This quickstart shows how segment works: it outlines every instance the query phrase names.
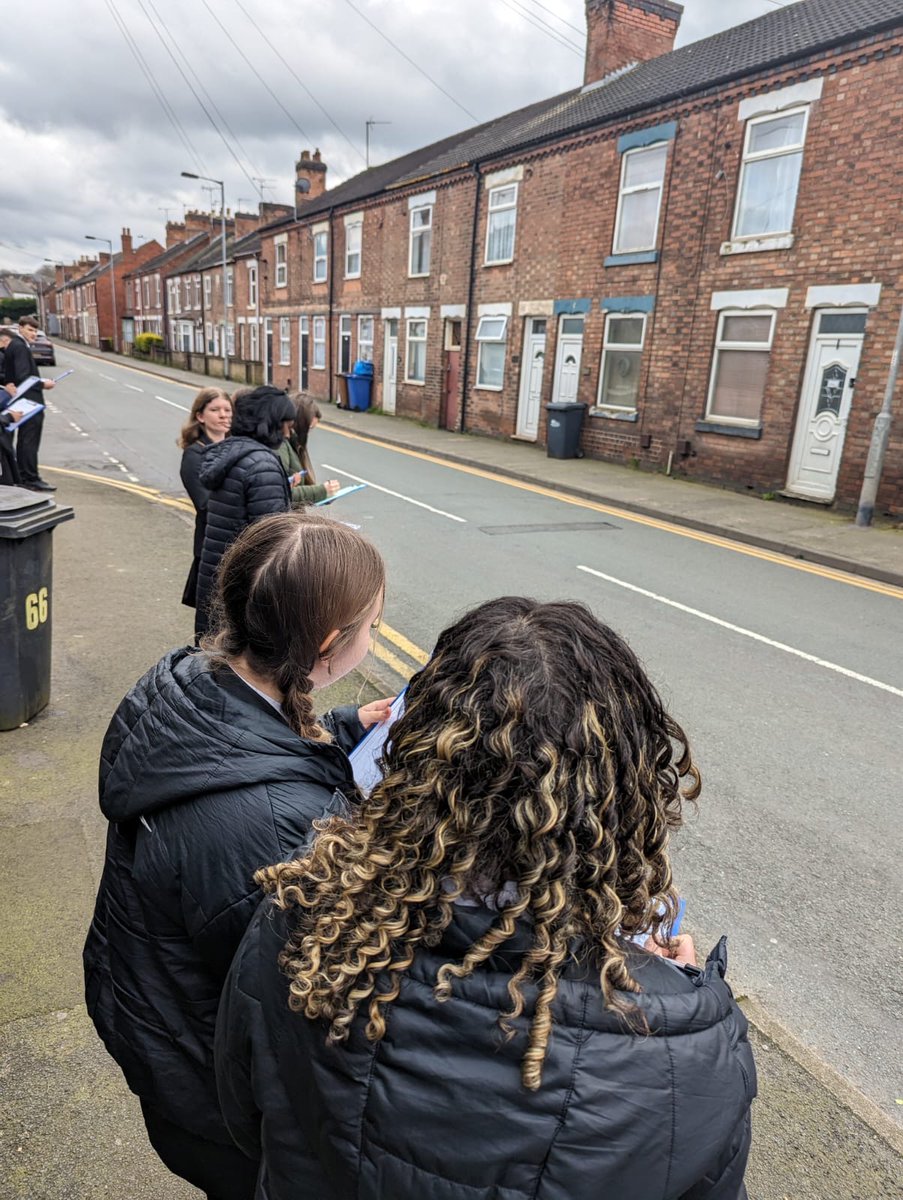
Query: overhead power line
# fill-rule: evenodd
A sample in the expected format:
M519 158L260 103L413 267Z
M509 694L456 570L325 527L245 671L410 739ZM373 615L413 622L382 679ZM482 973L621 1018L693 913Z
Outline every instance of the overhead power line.
M256 186L246 168L225 136L195 87L191 79L184 69L161 31L153 21L143 0L137 0L138 5L145 16L180 75L212 127L233 159L252 187ZM158 14L153 10L168 37L172 40L171 34Z
M247 10L240 0L233 0L236 5L255 29L259 35L313 102L356 154L364 161L365 157L363 152L348 136L301 78L288 61L259 26L254 18Z
M549 14L585 39L586 35L586 27L581 28L575 25L563 18L552 9L548 7L539 0L532 0L532 3Z
M145 0L169 38L172 45L179 53L187 69L192 72L199 86L231 139L252 170L259 175L259 169L254 163L238 136L231 127L198 74L193 68L185 52L173 36L152 0Z
M573 42L562 33L556 30L541 18L525 9L517 0L500 0L511 11L520 16L526 21L559 45L582 57L584 56L584 49Z
M350 0L345 0L349 7L400 55L435 87L475 122L479 123L479 118L454 97L423 68L402 49Z
M124 19L118 11L113 0L106 0L107 6L126 43L136 60L162 110L185 148L190 158L199 171L206 174L207 169L203 159L192 143L153 72L132 35Z
M201 0L205 8L254 75L267 91L280 109L301 135L306 143L312 144L314 140L297 121L293 115L282 103L280 99L257 69L220 19L207 0Z

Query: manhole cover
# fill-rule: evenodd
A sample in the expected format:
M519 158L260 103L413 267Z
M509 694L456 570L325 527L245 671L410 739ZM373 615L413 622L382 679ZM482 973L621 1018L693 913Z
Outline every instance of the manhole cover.
M613 529L621 528L607 521L539 524L480 526L480 531L491 536L538 533L583 532L592 530Z

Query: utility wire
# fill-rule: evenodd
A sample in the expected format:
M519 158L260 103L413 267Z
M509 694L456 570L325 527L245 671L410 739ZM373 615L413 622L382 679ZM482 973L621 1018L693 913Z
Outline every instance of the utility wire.
M193 96L236 164L248 180L252 187L257 187L233 148L222 132L209 110L195 88L193 83L168 44L161 30L155 25L142 0L137 0L138 5L149 23Z
M206 174L207 170L203 159L192 143L163 90L158 83L154 74L130 32L124 19L118 11L113 0L106 0L107 6L125 41L137 62L160 106L186 150L193 163L201 172Z
M191 72L204 95L224 128L245 160L258 177L259 169L250 158L249 154L221 111L208 90L203 83L197 71L193 69L186 54L172 34L152 0L145 1L168 37L172 45L178 52L187 69Z
M282 103L277 95L253 64L239 44L232 36L228 29L219 18L207 0L201 0L205 8L254 75L267 91L280 109L301 135L306 143L313 144L314 139L303 129L293 115Z
M531 0L535 5L555 17L555 19L562 23L585 39L586 35L586 27L580 28L559 15L553 9L549 8L539 0Z
M236 5L254 27L257 32L313 102L320 110L351 148L362 160L366 161L365 154L349 137L311 91L280 51L267 36L241 2L241 0L233 0Z
M559 45L570 50L581 57L584 57L584 49L571 41L564 35L555 30L541 18L532 14L526 10L515 0L501 0L501 3L511 11L520 16L526 21Z
M479 118L462 104L453 96L414 60L404 51L350 0L345 1L359 17L363 20L385 41L412 66L460 109L475 122L479 124Z

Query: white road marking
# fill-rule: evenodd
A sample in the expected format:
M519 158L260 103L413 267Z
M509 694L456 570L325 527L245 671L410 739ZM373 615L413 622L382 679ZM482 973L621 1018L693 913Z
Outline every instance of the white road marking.
M465 518L450 513L362 478L329 464L323 463L323 468L360 483L364 483L373 488L439 515L460 523L467 523Z
M616 578L584 565L578 565L577 570L593 575L610 583L751 639L852 679L903 698L903 690L881 681L854 671L758 633L622 580Z
M128 468L124 465L122 463L118 463L119 468L123 473L128 474Z
M128 477L129 480L134 483L139 483L139 478L133 474L129 474Z
M125 383L124 386L129 389L132 390L143 393L144 389L136 386Z
M157 395L154 398L164 403L177 408L185 412L190 412L190 408L177 403L167 398Z
M98 375L102 378L110 382L118 382L111 377L107 376L102 373L98 372Z
M83 432L80 427L75 424L75 423L70 421L70 426L76 431L80 433L82 433Z

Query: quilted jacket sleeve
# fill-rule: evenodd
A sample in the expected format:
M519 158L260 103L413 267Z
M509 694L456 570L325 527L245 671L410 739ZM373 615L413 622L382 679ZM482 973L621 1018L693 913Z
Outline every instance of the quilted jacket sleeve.
M259 1015L260 1003L255 993L253 972L247 964L257 956L259 923L268 906L264 903L253 920L234 959L223 991L217 1016L215 1042L215 1059L218 1095L225 1122L233 1139L242 1151L250 1157L258 1157L261 1151L260 1130L261 1115L256 1103L252 1078L252 1062L255 1056L254 1040L263 1023Z
M743 1180L751 1143L751 1121L750 1112L748 1111L737 1126L732 1141L722 1160L714 1171L682 1196L680 1200L748 1200L748 1194Z
M338 707L328 712L319 719L321 723L333 737L337 745L348 755L365 736L366 732L358 717L358 710L357 706L350 705Z
M200 483L199 474L205 444L198 441L184 450L180 467L180 478L197 512L206 511L209 495L209 490Z

